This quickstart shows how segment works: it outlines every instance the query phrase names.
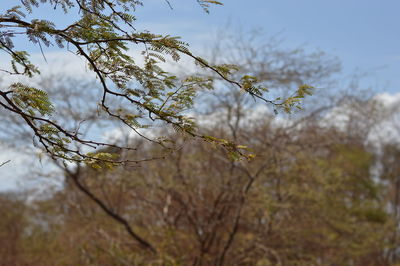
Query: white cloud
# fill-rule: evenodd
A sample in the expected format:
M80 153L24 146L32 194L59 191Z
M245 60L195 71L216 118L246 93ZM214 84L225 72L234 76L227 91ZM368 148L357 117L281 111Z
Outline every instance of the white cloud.
M388 143L395 143L400 144L400 93L394 94L384 93L375 95L374 99L381 104L382 110L382 118L375 126L374 124L373 132L370 136L370 141L374 143L379 143L383 144Z
M379 150L383 144L390 143L400 143L400 93L395 94L385 93L379 93L374 96L370 102L364 102L355 104L348 102L333 108L326 114L321 122L322 126L333 126L341 130L350 130L349 125L365 131L367 135L367 142Z
M381 93L376 95L375 95L374 99L380 103L386 108L392 108L398 106L400 102L400 93L393 94L387 93Z
M4 165L0 169L0 190L10 190L18 188L23 188L24 186L23 182L26 181L21 177L29 175L29 172L31 163L27 163L32 161L32 158L28 155L18 150L6 147L2 145L1 148L0 159L0 163L3 162L10 161Z

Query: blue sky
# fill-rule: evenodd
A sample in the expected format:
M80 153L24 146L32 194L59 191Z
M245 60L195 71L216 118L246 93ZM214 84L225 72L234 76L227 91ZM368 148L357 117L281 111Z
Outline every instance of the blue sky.
M247 31L256 28L261 29L268 35L273 35L281 32L280 36L285 40L284 45L290 47L305 45L309 50L320 49L331 55L338 56L343 64L343 75L350 75L357 69L373 73L363 84L373 86L378 92L384 91L393 93L400 92L400 0L384 0L380 1L364 0L337 0L333 1L313 0L222 0L224 6L212 6L209 14L204 13L194 0L169 0L174 9L169 8L167 2L163 0L145 0L144 7L139 8L136 13L138 28L145 29L155 32L179 35L193 47L204 47L209 40L207 36L217 29L223 27L229 21L234 26L240 26ZM63 26L71 17L44 7L40 13L41 17L56 21L58 25ZM0 4L0 11L9 6L18 4L19 0L9 0ZM18 47L25 47L26 43L20 43ZM39 52L36 48L30 52Z
M400 91L400 1L390 0L377 1L367 0L338 0L332 1L310 0L250 0L246 1L234 0L226 0L223 7L216 6L212 8L210 14L203 13L193 1L170 0L174 10L170 10L158 0L149 0L147 5L139 12L139 18L153 26L165 28L169 25L175 25L170 30L190 41L197 34L204 34L224 25L229 21L233 24L240 25L245 29L261 28L266 34L271 35L281 32L280 36L285 39L284 45L291 47L304 45L309 49L321 49L329 54L338 56L343 63L343 75L351 75L356 69L372 73L371 77L366 79L365 86L371 86L379 92L385 91L395 93Z

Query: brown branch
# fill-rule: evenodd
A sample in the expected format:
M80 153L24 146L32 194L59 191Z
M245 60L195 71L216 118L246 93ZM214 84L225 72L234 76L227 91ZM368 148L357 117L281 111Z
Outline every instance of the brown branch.
M77 172L73 173L67 169L63 168L66 172L68 177L71 179L78 189L94 202L98 206L111 218L113 219L123 226L127 232L133 239L139 243L141 247L155 254L158 253L157 252L153 245L149 242L137 234L132 228L127 220L112 210L99 198L80 182L79 177L79 168Z

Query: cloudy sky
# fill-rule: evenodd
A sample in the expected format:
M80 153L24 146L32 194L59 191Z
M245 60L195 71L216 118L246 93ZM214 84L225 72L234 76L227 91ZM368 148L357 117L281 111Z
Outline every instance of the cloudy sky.
M343 64L345 74L352 74L356 69L374 73L368 81L373 86L379 86L381 91L396 92L400 91L400 18L399 14L400 6L400 1L394 0L377 1L373 0L338 0L332 1L310 0L250 0L246 1L238 0L229 0L223 1L225 6L212 8L210 14L202 13L192 1L172 0L170 2L174 9L170 10L164 7L161 0L151 0L139 13L138 17L144 24L166 32L174 33L197 44L206 41L205 37L212 31L228 22L246 29L260 28L268 35L279 34L286 41L282 44L292 48L303 44L310 49L320 49L340 58Z
M165 0L146 0L144 7L139 8L136 13L138 29L144 29L154 32L181 36L183 40L189 42L193 50L199 50L206 46L211 40L218 29L224 28L228 23L234 27L240 27L244 30L261 29L268 37L277 34L285 40L282 45L290 48L304 46L311 51L319 49L337 57L341 60L343 67L343 76L352 75L355 71L368 72L369 76L363 79L363 85L370 87L378 94L384 94L386 99L393 98L396 93L400 92L400 0L384 0L380 1L366 0L338 0L332 1L310 0L224 0L224 6L211 7L209 14L204 13L194 0L169 0L172 10ZM21 49L26 49L35 57L35 61L47 69L53 69L52 62L64 66L63 71L75 72L74 67L79 63L79 59L70 60L71 56L54 48L46 48L45 53L49 54L49 63L45 63L37 47L29 46L22 39L16 46ZM75 17L43 7L37 14L41 18L55 21L60 28ZM16 183L10 177L10 169L15 168L20 160L15 160L11 164L0 169L0 188L10 188ZM20 0L2 0L0 4L0 13L11 6L19 4ZM5 64L6 57L0 52L1 65ZM0 157L4 158L4 152Z
M234 26L240 26L245 29L261 29L268 35L279 34L286 41L282 44L292 48L303 44L310 49L320 49L338 57L342 60L345 74L351 74L357 69L374 73L368 82L373 86L380 86L382 90L393 92L400 91L400 26L400 18L399 14L400 4L399 0L338 0L332 1L310 0L223 0L224 6L215 6L210 9L210 14L204 13L194 0L168 0L173 9L169 8L166 0L146 0L144 7L138 8L136 13L138 29L145 29L156 32L180 36L195 48L204 46L213 31L224 26L229 22ZM60 27L67 24L73 16L54 11L44 7L38 13L41 18L56 21ZM18 4L19 0L0 1L0 11L12 5ZM20 46L26 48L26 44L21 42ZM36 48L31 51L38 52Z
M235 27L241 26L245 30L256 29L262 29L265 34L271 36L279 33L285 41L282 45L290 47L304 46L311 50L320 49L332 55L338 56L343 63L344 74L352 74L356 70L371 73L370 78L365 82L379 90L394 93L400 90L400 26L400 17L398 13L400 9L400 2L396 0L385 0L381 1L369 0L340 0L332 1L310 0L228 0L222 1L225 6L215 6L210 9L210 14L204 13L194 0L168 0L173 9L170 9L166 0L146 0L144 7L139 7L136 13L138 29L145 29L155 32L181 36L183 40L188 41L194 49L204 47L216 30L224 27L228 22ZM36 14L41 18L55 21L59 27L66 25L73 17L43 6ZM0 12L11 6L19 4L19 0L0 1ZM22 49L27 49L34 53L39 52L38 48L27 46L24 41L16 45ZM58 50L55 48L47 48L47 52Z

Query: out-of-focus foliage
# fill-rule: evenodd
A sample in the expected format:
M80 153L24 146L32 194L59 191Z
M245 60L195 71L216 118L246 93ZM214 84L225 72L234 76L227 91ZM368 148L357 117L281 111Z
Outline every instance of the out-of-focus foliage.
M109 170L80 167L66 171L65 187L50 198L25 204L20 199L2 195L4 215L2 221L2 254L18 265L391 265L398 260L398 198L396 186L398 150L395 146L387 146L384 159L378 156L355 131L343 131L334 126L320 126L318 118L309 117L296 127L279 124L273 115L264 114L263 118L239 127L209 126L209 131L229 138L233 132L237 140L251 147L257 156L251 161L229 159L219 145L210 150L209 144L183 140L181 135L170 136L183 147L164 160L156 160L131 168L118 167ZM74 177L108 208L128 222L130 226L155 248L156 253L146 252L129 236L121 225L116 223L73 185ZM146 153L156 154L161 148L144 143ZM385 165L378 175L374 170L380 162ZM134 154L124 153L128 158Z

